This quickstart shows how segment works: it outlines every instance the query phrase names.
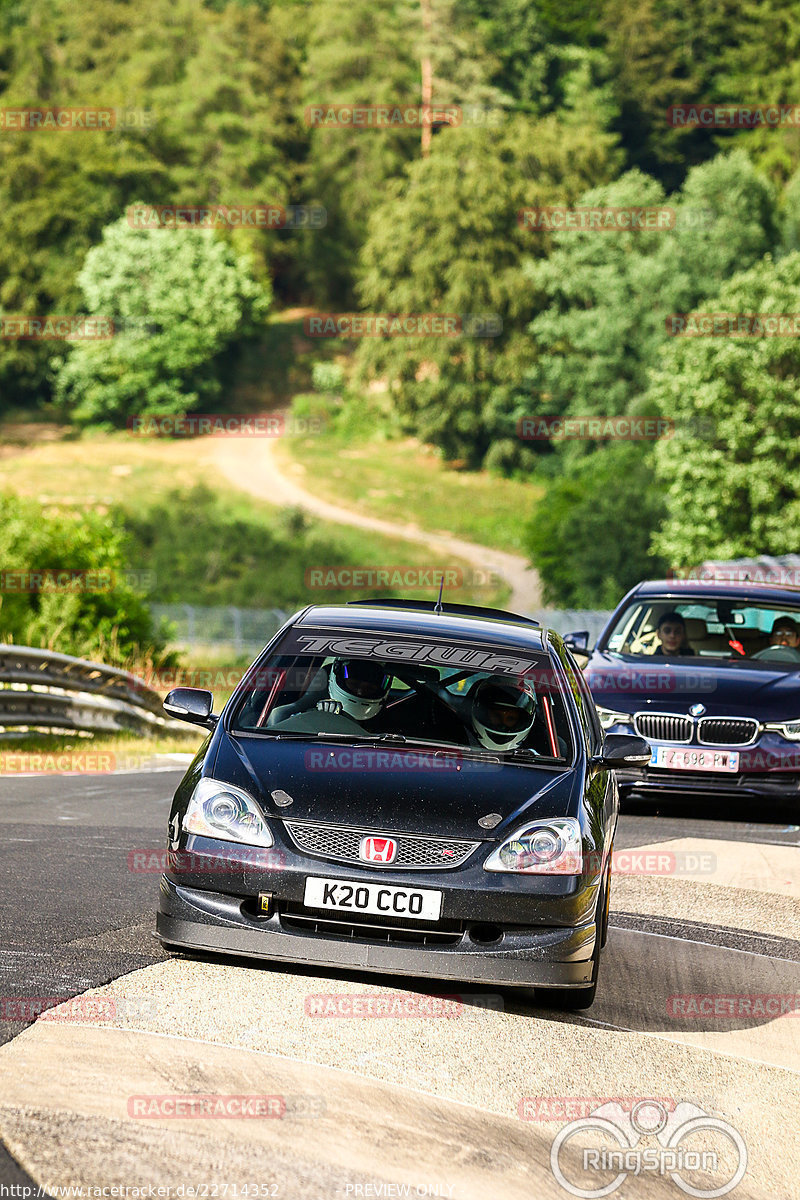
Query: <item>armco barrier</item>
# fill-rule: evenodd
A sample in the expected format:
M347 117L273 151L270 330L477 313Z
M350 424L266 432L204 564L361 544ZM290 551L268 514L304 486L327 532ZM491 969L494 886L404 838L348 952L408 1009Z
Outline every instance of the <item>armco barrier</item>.
M0 643L0 732L25 727L38 729L111 733L131 731L144 733L197 734L188 725L168 718L163 712L161 696L136 675L101 664L46 650Z

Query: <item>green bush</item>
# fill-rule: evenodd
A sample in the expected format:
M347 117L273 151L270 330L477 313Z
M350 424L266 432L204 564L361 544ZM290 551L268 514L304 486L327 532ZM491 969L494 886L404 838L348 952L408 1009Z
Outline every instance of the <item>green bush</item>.
M163 641L153 626L149 608L128 574L122 547L122 532L117 524L91 512L78 515L50 515L33 501L0 494L0 559L4 574L0 603L0 636L5 641L40 647L120 665L136 659L155 658L163 662ZM67 587L65 578L57 580L54 572L74 572L74 582ZM31 581L32 574L44 576L41 581Z

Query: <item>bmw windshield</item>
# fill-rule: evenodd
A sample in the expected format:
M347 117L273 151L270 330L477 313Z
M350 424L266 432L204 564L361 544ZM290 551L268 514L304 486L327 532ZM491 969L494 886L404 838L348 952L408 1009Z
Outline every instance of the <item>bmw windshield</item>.
M745 600L693 596L684 600L667 597L649 596L631 603L623 610L604 642L597 648L640 658L687 658L734 661L772 670L794 671L800 669L800 610L791 607L750 603Z
M301 632L295 627L283 638L273 654L258 661L251 670L238 697L229 728L233 734L359 742L366 741L458 748L461 752L510 756L533 763L571 763L573 747L562 682L549 657L526 649L505 651L494 646L448 643L424 637L362 635L344 631Z

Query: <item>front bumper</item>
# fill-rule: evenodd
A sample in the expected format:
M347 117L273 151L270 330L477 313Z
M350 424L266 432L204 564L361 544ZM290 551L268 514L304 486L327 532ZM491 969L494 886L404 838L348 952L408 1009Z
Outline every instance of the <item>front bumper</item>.
M618 784L624 791L635 790L638 795L714 795L722 797L760 797L784 800L796 808L800 800L800 743L789 742L770 731L763 731L753 745L711 746L694 741L688 744L651 740L651 746L664 746L684 750L719 750L739 753L739 770L732 772L677 770L661 767L632 768L615 771ZM615 724L605 732L631 734L632 726Z
M638 795L659 795L702 794L726 797L760 797L778 799L790 802L796 807L800 804L800 773L781 771L723 773L678 771L661 768L646 768L642 770L620 770L616 772L619 788L626 790L635 790Z
M156 935L165 943L190 949L320 966L510 986L577 987L591 983L592 959L597 933L594 917L577 925L524 927L499 924L491 930L486 919L456 922L449 935L431 930L431 943L419 943L426 930L409 932L418 942L403 941L403 930L394 935L377 925L372 929L361 928L355 936L323 914L300 917L296 907L278 905L272 916L261 917L253 910L251 898L190 886L162 876Z

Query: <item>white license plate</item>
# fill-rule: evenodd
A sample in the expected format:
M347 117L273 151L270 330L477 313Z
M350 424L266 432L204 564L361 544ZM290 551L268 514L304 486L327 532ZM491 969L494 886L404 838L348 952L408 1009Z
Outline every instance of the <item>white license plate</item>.
M737 772L739 765L739 752L693 748L676 748L661 746L652 747L650 766L678 770L718 772Z
M311 877L306 879L304 901L306 907L321 909L333 909L340 912L361 913L433 921L438 920L441 911L442 891L409 887L386 886L379 883L360 883Z

